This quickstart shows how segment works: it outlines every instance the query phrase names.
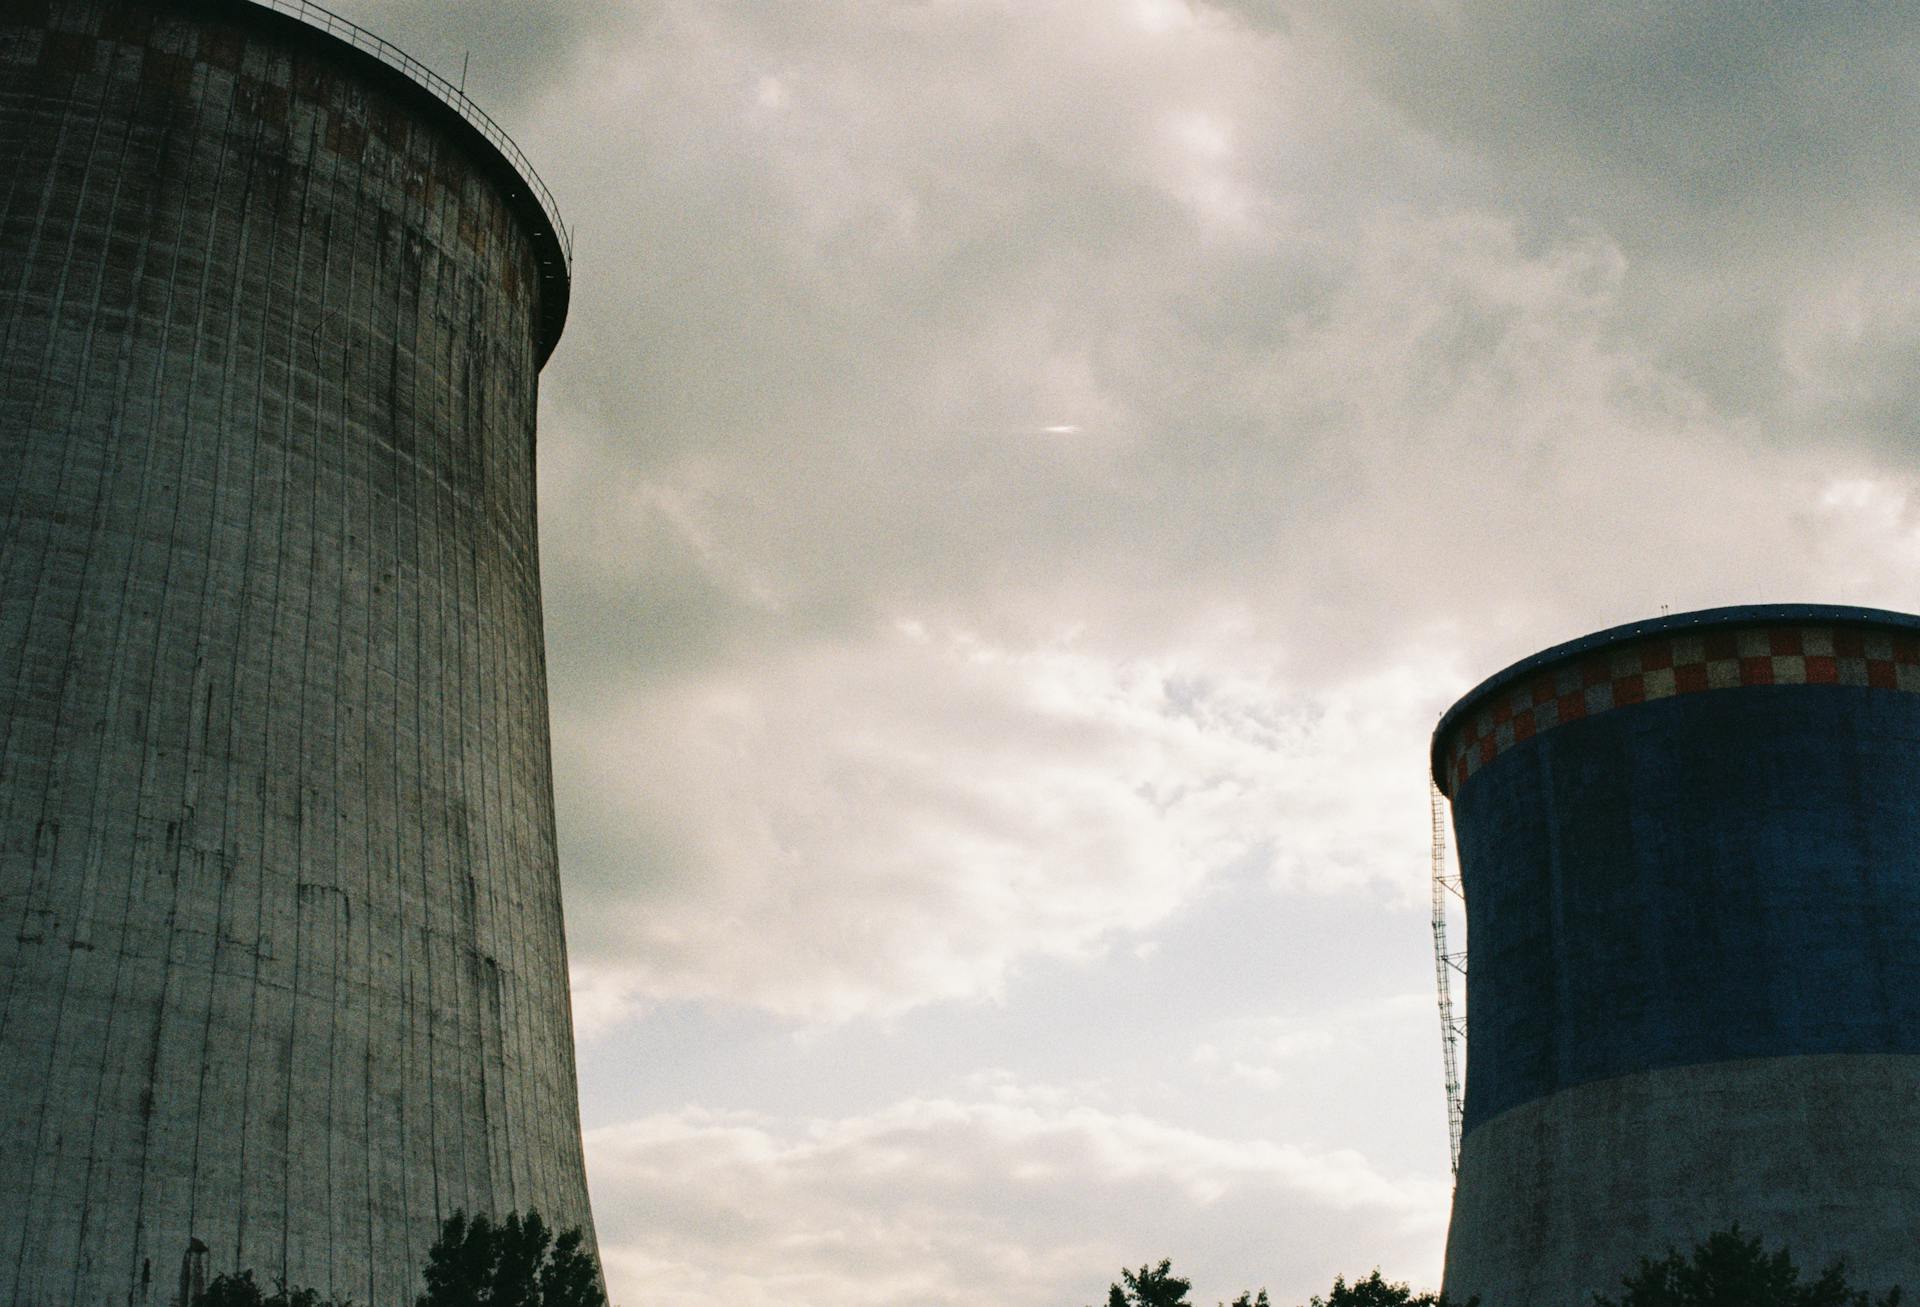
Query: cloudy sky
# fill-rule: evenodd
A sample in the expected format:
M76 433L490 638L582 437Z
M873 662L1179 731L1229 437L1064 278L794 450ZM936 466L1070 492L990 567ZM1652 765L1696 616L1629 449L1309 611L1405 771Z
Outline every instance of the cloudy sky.
M340 0L337 8L457 75L527 148L578 232L572 320L542 380L540 470L558 793L589 1168L613 1297L631 1307L1080 1307L1127 1264L1170 1255L1206 1305L1262 1283L1285 1305L1357 1271L1437 1282L1450 1187L1427 915L1426 737L1438 713L1480 677L1545 644L1660 611L1747 601L1826 601L1920 608L1920 535L1911 419L1920 403L1919 39L1897 7L1357 0Z

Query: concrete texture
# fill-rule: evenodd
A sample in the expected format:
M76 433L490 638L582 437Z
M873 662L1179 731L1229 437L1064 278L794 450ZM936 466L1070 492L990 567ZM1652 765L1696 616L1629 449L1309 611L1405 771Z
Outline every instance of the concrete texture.
M342 44L244 4L52 2L0 5L0 920L0 1166L9 1195L0 1229L0 1302L42 1305L171 1303L184 1276L243 1267L377 1305L408 1302L438 1222L452 1212L539 1208L554 1224L588 1226L551 797L532 456L537 372L553 334L525 205L489 147L448 108Z
M1857 1286L1920 1288L1920 1181L1912 1142L1920 1137L1920 1057L1811 1055L1670 1068L1595 1082L1526 1104L1485 1123L1464 1140L1444 1280L1449 1295L1483 1294L1488 1307L1567 1307L1590 1302L1593 1291L1613 1292L1641 1258L1680 1248L1735 1222L1773 1248L1784 1244L1808 1276L1844 1256Z
M1468 901L1472 1062L1466 1101L1466 1129L1512 1106L1571 1085L1653 1067L1798 1053L1920 1053L1920 770L1920 695L1855 687L1773 685L1668 699L1575 722L1496 759L1462 787L1455 809Z
M1491 1304L1571 1303L1614 1283L1636 1260L1738 1221L1746 1231L1783 1237L1816 1262L1844 1252L1870 1283L1920 1282L1920 955L1920 639L1911 617L1854 610L1777 610L1692 615L1567 647L1493 679L1442 720L1434 756L1453 800L1468 916L1468 1059L1463 1146L1446 1270L1449 1293L1483 1292Z

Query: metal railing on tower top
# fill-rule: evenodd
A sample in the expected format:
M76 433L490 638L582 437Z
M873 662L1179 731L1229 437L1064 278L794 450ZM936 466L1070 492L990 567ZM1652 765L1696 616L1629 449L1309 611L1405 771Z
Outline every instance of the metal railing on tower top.
M553 230L569 270L573 254L571 234L561 219L557 204L543 180L511 137L459 86L384 39L311 0L251 0L255 4L296 18L368 53L417 82L443 101L495 146L530 187Z

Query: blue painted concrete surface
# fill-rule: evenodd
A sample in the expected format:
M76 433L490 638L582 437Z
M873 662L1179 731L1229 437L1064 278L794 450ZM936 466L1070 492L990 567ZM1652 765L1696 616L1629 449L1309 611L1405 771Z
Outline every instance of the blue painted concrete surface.
M1644 703L1565 725L1495 758L1454 795L1454 814L1468 903L1470 1056L1464 1122L1468 1132L1505 1110L1572 1086L1649 1069L1778 1055L1920 1053L1920 708L1920 695L1829 685L1755 686Z

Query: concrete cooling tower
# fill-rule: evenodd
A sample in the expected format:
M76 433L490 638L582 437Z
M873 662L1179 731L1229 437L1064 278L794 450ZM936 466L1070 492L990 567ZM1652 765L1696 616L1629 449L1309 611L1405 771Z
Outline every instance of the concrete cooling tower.
M1852 607L1777 606L1716 609L1619 627L1545 651L1490 678L1444 716L1434 737L1433 774L1452 801L1469 926L1469 1054L1463 1140L1444 1279L1449 1294L1481 1293L1495 1307L1564 1306L1613 1289L1638 1260L1733 1225L1789 1249L1808 1274L1844 1254L1860 1286L1920 1288L1920 618Z
M535 513L534 430L538 371L561 332L569 289L564 230L519 151L458 92L351 25L295 0L5 0L0 5L0 1081L0 1303L168 1305L197 1279L241 1267L379 1307L410 1302L442 1217L538 1208L553 1225L591 1227L583 1169L553 818Z

